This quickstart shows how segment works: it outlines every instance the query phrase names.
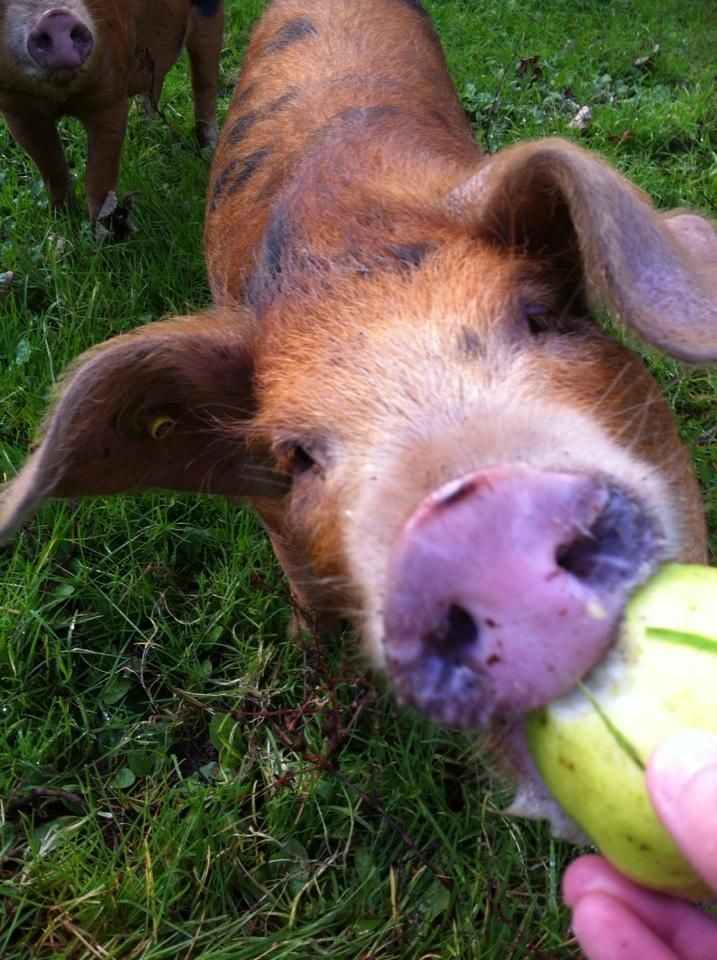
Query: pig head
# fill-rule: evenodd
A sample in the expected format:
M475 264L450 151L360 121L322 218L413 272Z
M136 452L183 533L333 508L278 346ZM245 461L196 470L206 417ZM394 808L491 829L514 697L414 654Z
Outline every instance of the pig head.
M523 812L551 813L523 749L521 717L574 685L605 653L631 590L665 560L704 561L705 531L699 490L668 406L639 357L603 330L592 311L599 305L655 347L692 362L717 358L717 237L709 222L691 213L657 214L646 197L601 160L560 139L526 143L487 158L479 150L450 83L438 39L419 3L402 0L274 0L257 26L215 158L207 205L206 256L215 305L202 314L158 322L100 345L79 359L62 382L36 451L3 495L0 524L6 538L47 498L89 496L160 487L248 498L259 512L307 620L327 629L342 615L352 620L372 661L388 673L398 694L438 722L487 732L498 760L517 774Z
M0 110L16 140L35 163L46 185L53 208L67 203L72 195L72 184L57 129L57 120L65 114L78 117L86 129L88 144L86 191L90 217L95 223L105 203L110 211L114 199L127 120L128 97L142 93L150 104L157 104L165 75L174 63L185 41L190 59L198 141L202 144L216 143L215 116L219 58L223 28L223 0L74 0L62 0L54 6L45 0L0 0Z

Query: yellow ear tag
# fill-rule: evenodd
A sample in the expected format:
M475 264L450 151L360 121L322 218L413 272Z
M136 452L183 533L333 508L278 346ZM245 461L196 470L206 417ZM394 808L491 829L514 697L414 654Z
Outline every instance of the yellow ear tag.
M157 440L162 440L173 430L176 425L176 420L166 415L158 415L146 421L146 427L148 432L152 439Z

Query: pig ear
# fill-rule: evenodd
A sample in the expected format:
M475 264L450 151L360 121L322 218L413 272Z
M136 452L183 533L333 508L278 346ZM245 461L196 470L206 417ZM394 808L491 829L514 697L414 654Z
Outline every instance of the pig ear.
M565 141L555 139L520 145L506 150L487 161L478 174L451 194L450 205L479 214L481 228L490 241L510 246L551 261L566 299L580 296L582 290L616 314L617 318L663 351L689 361L701 362L717 360L717 234L709 221L696 215L681 213L658 214L647 197L602 160Z
M206 492L234 496L275 495L283 489L282 477L273 472L259 450L250 451L245 427L252 414L252 361L238 318L215 313L154 323L95 347L79 359L60 387L58 398L45 424L40 445L16 478L0 493L0 543L49 497L67 498L153 488Z

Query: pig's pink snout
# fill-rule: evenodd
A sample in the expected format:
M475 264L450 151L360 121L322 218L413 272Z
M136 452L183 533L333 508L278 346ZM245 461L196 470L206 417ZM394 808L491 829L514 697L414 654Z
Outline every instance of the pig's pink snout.
M444 486L427 497L409 518L397 538L390 557L384 613L384 639L388 669L398 693L439 723L473 728L508 721L551 700L572 687L599 660L613 638L624 605L631 590L651 573L661 559L664 541L658 524L633 494L598 476L541 471L519 465L485 469Z
M46 71L69 70L79 68L86 62L92 51L94 44L94 37L88 26L75 13L63 8L56 8L48 11L39 19L28 35L27 44L28 53L35 63Z

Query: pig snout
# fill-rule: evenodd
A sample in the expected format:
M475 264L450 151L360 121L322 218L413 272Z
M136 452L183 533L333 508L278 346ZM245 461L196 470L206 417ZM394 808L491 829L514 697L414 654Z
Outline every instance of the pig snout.
M91 31L78 15L66 9L56 8L45 12L31 30L27 40L27 50L33 61L44 70L49 72L78 69L86 62L94 46L94 38Z
M592 475L549 472L518 466L488 468L447 484L426 497L400 530L390 556L384 610L384 640L388 670L398 693L439 723L476 728L505 723L569 690L600 658L613 639L624 604L632 589L650 574L662 557L663 537L656 521L633 495L607 479Z

